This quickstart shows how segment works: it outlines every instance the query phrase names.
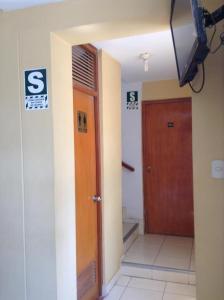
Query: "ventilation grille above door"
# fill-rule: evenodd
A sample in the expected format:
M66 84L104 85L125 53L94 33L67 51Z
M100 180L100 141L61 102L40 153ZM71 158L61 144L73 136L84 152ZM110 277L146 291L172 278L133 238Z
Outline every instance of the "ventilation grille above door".
M96 86L96 54L89 50L88 49L87 47L83 46L74 46L72 49L72 69L73 79L74 83L75 83L88 88L95 91L97 87Z

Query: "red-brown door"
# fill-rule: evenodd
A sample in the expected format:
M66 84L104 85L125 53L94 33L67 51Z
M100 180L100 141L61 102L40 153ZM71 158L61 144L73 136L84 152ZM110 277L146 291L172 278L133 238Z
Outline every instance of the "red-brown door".
M191 104L191 99L176 99L167 101L150 101L143 103L143 141L144 197L145 221L145 233L164 234L186 236L194 236L193 192L192 151L192 127Z
M75 156L76 186L76 228L77 250L77 270L78 300L93 300L98 299L100 292L100 283L99 256L100 252L99 245L99 239L100 235L98 223L99 205L97 197L97 165L96 140L95 104L94 97L78 90L74 89L74 121L75 143Z

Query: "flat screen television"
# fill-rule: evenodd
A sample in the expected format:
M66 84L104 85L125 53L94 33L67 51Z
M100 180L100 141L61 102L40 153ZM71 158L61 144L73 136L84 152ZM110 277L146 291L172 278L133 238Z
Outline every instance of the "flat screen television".
M172 0L171 9L171 14L170 23L175 53L177 67L180 86L182 86L192 81L197 73L199 64L203 63L209 51L207 44L207 37L205 29L204 20L203 8L199 4L198 0Z

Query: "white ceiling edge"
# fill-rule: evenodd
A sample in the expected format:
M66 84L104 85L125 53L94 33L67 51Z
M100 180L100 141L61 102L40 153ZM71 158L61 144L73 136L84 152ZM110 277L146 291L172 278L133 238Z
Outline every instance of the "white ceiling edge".
M140 80L128 80L122 79L122 83L126 84L130 84L141 83L141 84L149 82L150 83L161 81L169 81L174 80L178 81L178 76L174 76L160 77L161 76L157 77L159 78L149 79L146 78L139 81Z
M49 4L62 2L65 0L19 0L15 1L11 0L3 0L5 1L0 0L0 13L6 11L4 12L8 12L10 11L24 9L37 6L41 6Z
M124 82L131 83L138 82L168 80L177 79L177 73L175 57L172 40L171 31L169 30L128 37L93 43L98 49L102 49L120 63L122 74L122 79ZM144 73L144 62L139 57L140 54L146 52L150 52L149 63L149 71Z

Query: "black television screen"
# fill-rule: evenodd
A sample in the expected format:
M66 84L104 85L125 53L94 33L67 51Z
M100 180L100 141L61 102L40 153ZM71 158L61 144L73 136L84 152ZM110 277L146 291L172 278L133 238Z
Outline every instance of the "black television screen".
M193 80L197 72L197 68L198 64L202 63L206 57L209 51L207 44L207 38L204 23L203 9L199 5L197 0L172 0L171 13L171 18L170 22L174 46L180 86L182 86L189 82Z

